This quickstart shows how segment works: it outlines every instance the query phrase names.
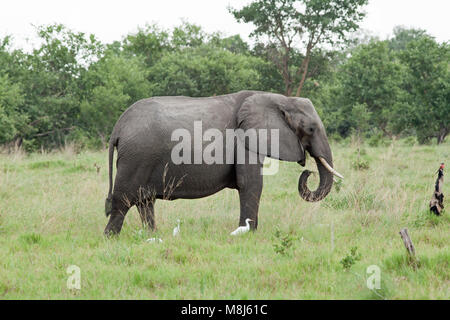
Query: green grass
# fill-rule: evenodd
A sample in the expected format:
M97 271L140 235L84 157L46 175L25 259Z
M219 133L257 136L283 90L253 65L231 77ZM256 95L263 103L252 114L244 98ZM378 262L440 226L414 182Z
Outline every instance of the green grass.
M335 167L345 176L345 180L334 187L330 195L321 203L307 203L298 196L297 185L301 167L291 163L280 163L280 174L264 177L265 184L260 207L258 231L234 238L228 235L237 227L239 216L238 193L232 190L225 190L211 197L196 200L158 201L156 205L156 219L158 231L152 234L142 230L136 208L129 211L120 237L106 240L102 233L107 222L104 213L104 201L107 191L107 152L85 152L77 155L69 151L49 154L15 155L0 155L0 299L135 299L450 299L450 222L448 210L442 217L433 217L427 210L436 177L435 173L440 163L449 159L450 143L439 146L413 146L397 141L388 147L365 147L361 155L369 168L359 169L354 167L356 147L333 144ZM416 269L409 262L399 232L404 227L408 228L419 262ZM381 268L381 289L372 291L366 287L366 268L375 264ZM68 290L66 284L68 277L66 270L72 264L81 268L81 290ZM360 256L345 270L341 262L355 246ZM172 238L172 231L178 218L182 220L180 237ZM149 237L160 237L165 241L160 244L145 242ZM446 199L450 198L449 186L444 184ZM313 161L309 161L307 167L314 170ZM98 175L94 163L101 167Z

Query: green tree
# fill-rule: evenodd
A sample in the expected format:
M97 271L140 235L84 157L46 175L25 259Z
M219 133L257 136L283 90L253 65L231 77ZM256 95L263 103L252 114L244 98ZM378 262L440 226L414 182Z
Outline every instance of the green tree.
M218 95L238 91L244 89L253 89L257 90L262 88L261 81L261 76L257 71L261 66L265 64L261 59L245 55L237 55L223 49L218 50L215 46L206 45L196 48L192 48L173 52L166 55L153 67L151 68L149 77L154 95L170 95L207 96Z
M386 41L373 41L368 44L359 46L352 52L352 56L342 66L339 70L338 77L341 87L340 100L343 110L343 116L350 116L355 105L364 105L367 111L371 113L370 122L371 127L376 127L382 130L386 135L392 135L391 125L392 123L392 112L395 105L399 103L399 99L401 92L400 86L404 72L402 67L395 57L390 51ZM355 129L357 124L352 117L350 123Z
M0 72L1 72L10 76L16 71L17 67L14 62L14 54L15 53L11 52L10 45L12 40L11 36L7 36L2 39L0 39Z
M250 54L250 48L248 44L242 39L240 35L236 35L225 37L219 33L213 33L210 37L208 44L220 48L225 49L233 53L238 54Z
M143 57L147 67L151 67L153 65L163 56L166 51L170 49L170 41L168 32L159 28L157 25L147 25L143 28L139 28L138 32L134 34L129 34L124 40L122 46L124 52L132 56L139 56ZM116 51L120 51L116 43Z
M396 109L397 121L401 129L411 128L415 130L419 141L423 143L433 137L437 139L438 144L442 143L450 131L450 114L449 110L450 102L450 47L448 43L439 44L431 37L427 36L423 36L416 40L411 41L407 44L406 49L399 53L399 57L401 61L406 67L406 72L403 83L404 95L404 103Z
M22 113L20 109L24 102L24 97L20 85L16 83L11 83L7 75L0 75L0 144L4 144L13 140L20 139L20 134L24 129L28 120L27 115Z
M394 35L389 41L389 45L390 49L396 51L400 51L405 50L410 42L414 41L423 37L428 37L425 30L422 29L408 28L401 26L396 26L393 31Z
M198 47L204 44L206 40L207 35L202 29L199 25L192 24L187 22L188 21L183 21L182 24L174 28L172 32L171 45L173 49L182 49L187 48Z
M36 31L41 44L29 54L18 51L13 52L12 57L14 64L14 70L10 67L7 71L10 79L15 82L20 83L24 94L24 101L20 109L22 114L28 119L25 127L18 134L24 141L25 148L31 150L43 145L50 147L55 147L62 144L66 135L75 128L79 114L80 97L83 93L83 88L80 82L89 65L97 59L103 49L102 45L97 41L93 35L86 35L82 33L76 33L59 24L37 27Z
M103 146L107 146L107 141L115 123L121 114L133 103L141 99L151 96L150 85L147 79L148 75L148 70L142 57L129 57L125 55L118 55L113 52L107 52L107 54L89 68L89 72L83 80L85 89L85 95L81 104L80 123L92 138L100 140Z
M292 95L295 90L295 96L300 96L302 89L307 78L309 66L313 49L320 44L330 44L337 45L346 41L348 33L358 29L358 24L365 15L362 8L369 0L256 0L239 10L230 8L229 10L237 20L246 23L252 23L256 27L250 35L259 39L263 38L268 44L269 53L283 78L286 95ZM304 49L302 62L298 65L293 63L296 48L301 43Z

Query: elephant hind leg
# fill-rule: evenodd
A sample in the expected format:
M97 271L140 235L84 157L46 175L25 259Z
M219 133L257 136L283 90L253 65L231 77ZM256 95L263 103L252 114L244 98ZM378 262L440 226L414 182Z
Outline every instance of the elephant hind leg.
M109 236L119 234L121 230L123 225L124 219L131 206L131 203L125 199L117 197L118 196L113 195L111 203L111 208L109 221L104 231L105 235Z
M114 186L114 190L112 196L110 210L110 219L105 229L105 233L107 235L120 233L126 214L131 207L135 205L139 208L140 205L151 203L154 198L151 192L145 188L141 187L145 185L149 174L147 168L143 166L136 168L127 165L127 162L119 163ZM141 207L154 207L147 205ZM146 221L151 221L148 217ZM151 216L149 213L145 216ZM109 208L107 207L107 213Z

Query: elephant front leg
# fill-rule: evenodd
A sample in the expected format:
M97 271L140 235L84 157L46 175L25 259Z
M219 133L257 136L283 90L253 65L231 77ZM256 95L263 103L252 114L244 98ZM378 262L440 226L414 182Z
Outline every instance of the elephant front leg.
M137 205L137 207L143 226L149 230L155 231L156 229L154 213L154 201L149 201L148 203Z
M261 174L261 165L237 165L236 168L238 189L240 201L240 217L239 226L246 226L245 220L248 218L253 220L250 224L251 230L256 230L258 225L258 212L263 183L263 177Z

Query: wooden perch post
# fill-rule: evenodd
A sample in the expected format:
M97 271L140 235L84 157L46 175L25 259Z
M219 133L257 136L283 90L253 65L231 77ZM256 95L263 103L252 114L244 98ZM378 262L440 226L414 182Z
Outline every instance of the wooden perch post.
M406 228L404 228L399 232L401 236L405 246L411 258L415 259L415 249L413 244L409 236L408 232Z
M444 172L444 163L441 163L441 165L437 173L438 173L438 177L436 181L435 188L432 198L429 205L430 207L430 211L436 214L436 215L440 215L444 207L443 201L444 197L442 191Z

